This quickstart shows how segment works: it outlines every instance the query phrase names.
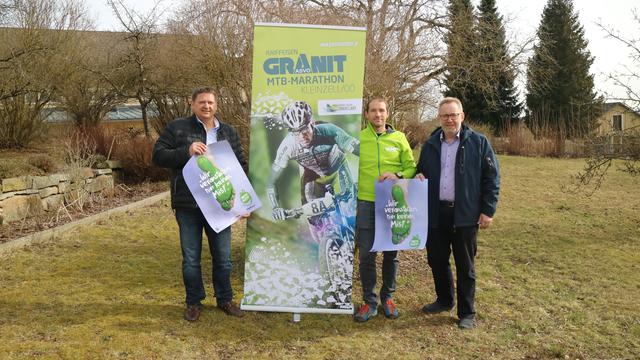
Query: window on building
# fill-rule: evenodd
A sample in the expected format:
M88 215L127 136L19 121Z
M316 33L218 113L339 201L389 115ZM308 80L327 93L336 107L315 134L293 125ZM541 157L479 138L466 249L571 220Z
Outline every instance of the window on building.
M622 131L622 115L613 115L612 126L613 131Z

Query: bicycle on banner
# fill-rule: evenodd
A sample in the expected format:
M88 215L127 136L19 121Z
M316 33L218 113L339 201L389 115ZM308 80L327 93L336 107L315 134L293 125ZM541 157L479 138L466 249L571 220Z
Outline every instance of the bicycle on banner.
M330 286L327 292L333 293L333 297L326 301L335 303L337 307L351 306L351 295L354 249L354 217L346 215L343 209L353 205L355 192L351 191L346 191L341 194L336 195L332 185L327 183L325 196L311 201L299 207L292 209L284 209L285 218L298 218L302 215L306 216L318 245L318 254L321 272L327 275Z

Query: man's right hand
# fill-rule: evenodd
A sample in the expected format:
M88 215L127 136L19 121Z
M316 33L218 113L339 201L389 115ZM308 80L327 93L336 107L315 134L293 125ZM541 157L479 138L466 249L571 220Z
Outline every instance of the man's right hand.
M196 155L200 155L204 154L207 150L207 145L201 142L195 142L190 145L189 150L189 155L191 156Z
M273 209L272 215L274 219L274 220L281 221L285 220L286 218L285 212L283 208L278 207Z

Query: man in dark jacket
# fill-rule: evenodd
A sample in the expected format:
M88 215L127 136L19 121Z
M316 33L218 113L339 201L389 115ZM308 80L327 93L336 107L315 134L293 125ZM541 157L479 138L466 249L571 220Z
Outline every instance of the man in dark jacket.
M202 310L201 301L206 297L202 279L201 268L202 231L205 230L208 240L212 259L214 295L217 299L217 306L229 315L241 317L243 313L232 301L233 296L230 277L231 271L231 226L217 233L210 227L189 190L182 175L182 169L193 155L201 155L207 151L207 145L217 141L228 140L238 160L246 173L247 165L235 127L218 120L215 116L218 107L213 88L206 87L195 90L192 95L191 108L194 116L176 119L167 125L155 145L153 152L153 162L159 166L170 169L171 204L178 222L182 255L182 271L186 294L186 309L184 317L187 321L197 321Z
M417 169L416 178L429 180L429 197L428 201L429 231L427 245L428 263L432 270L437 298L434 302L423 307L423 313L432 314L451 310L454 306L452 273L449 258L452 250L457 270L456 279L456 290L458 305L459 328L468 329L475 327L475 313L474 303L476 279L474 261L476 253L478 227L485 229L491 224L495 213L498 199L500 178L497 159L486 137L463 125L464 115L462 104L457 98L444 98L439 105L438 117L442 126L433 132L422 148Z

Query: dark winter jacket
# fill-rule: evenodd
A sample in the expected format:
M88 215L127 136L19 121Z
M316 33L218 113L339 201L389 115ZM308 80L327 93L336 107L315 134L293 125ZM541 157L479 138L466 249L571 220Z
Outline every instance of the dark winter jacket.
M460 143L456 155L455 178L455 200L454 227L476 226L481 213L493 217L495 213L498 200L500 179L498 162L493 150L486 137L474 131L463 124L460 135ZM428 209L429 221L429 227L437 227L439 215L439 195L441 168L441 139L442 129L438 128L431 135L422 148L417 168L417 173L422 173L429 181Z
M194 142L206 143L206 130L193 114L191 117L176 119L168 124L154 145L152 160L156 165L170 169L171 208L198 208L197 204L185 182L182 173L183 168L190 158L189 147ZM236 129L232 126L217 120L220 124L217 134L217 141L227 140L245 172L247 172L247 164Z

